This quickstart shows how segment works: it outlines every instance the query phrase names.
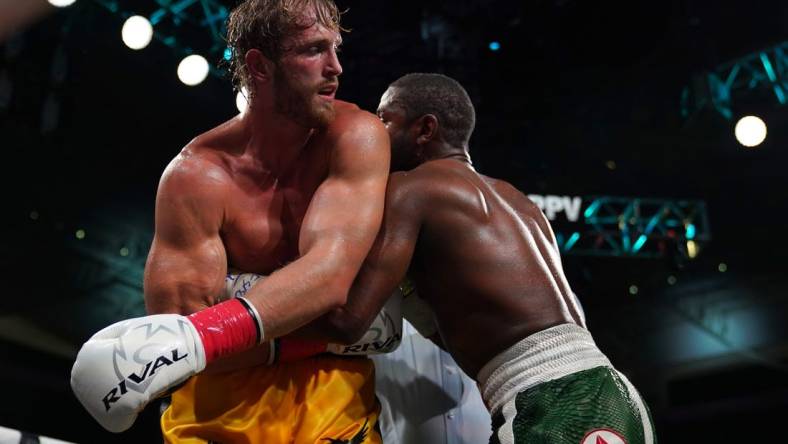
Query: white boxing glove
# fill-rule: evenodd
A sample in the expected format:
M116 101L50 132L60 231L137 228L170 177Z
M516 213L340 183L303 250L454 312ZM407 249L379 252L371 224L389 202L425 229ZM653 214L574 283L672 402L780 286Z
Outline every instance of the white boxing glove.
M340 344L328 344L327 349L329 353L340 355L365 355L389 353L395 350L400 344L402 337L402 316L403 294L401 289L396 289L389 298L362 337L354 343L346 345Z
M235 269L228 269L228 270L225 280L225 287L223 293L220 295L219 300L224 300L233 298L244 297L249 290L259 281L267 276L251 273L245 273Z
M98 422L108 430L117 433L128 429L148 402L205 368L206 364L204 348L198 333L193 324L184 316L172 314L162 314L132 319L119 322L99 331L84 344L78 355L71 374L71 386L78 399Z
M78 399L93 417L107 430L118 433L130 428L137 416L149 402L204 369L207 364L222 356L232 354L252 347L262 339L262 327L251 304L242 299L234 299L190 315L164 314L148 316L121 321L98 332L81 347L71 373L71 386Z

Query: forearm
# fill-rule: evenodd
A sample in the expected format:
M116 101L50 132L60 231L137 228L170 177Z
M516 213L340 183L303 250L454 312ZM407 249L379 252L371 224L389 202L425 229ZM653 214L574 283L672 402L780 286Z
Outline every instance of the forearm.
M390 326L397 322L401 323L401 316L398 308L396 314L391 312L384 306L379 314L373 318L361 317L346 307L340 307L333 310L316 320L293 332L291 336L296 338L308 340L321 340L338 344L352 344L360 341L370 331L385 332L395 330ZM396 331L402 331L399 326Z
M283 336L299 328L346 303L348 291L358 268L338 260L326 260L318 255L307 255L268 276L261 285L254 285L245 296L255 307L259 314L264 327L264 337L268 339Z
M317 344L325 344L322 350L337 354L350 354L383 353L393 350L400 341L402 332L402 292L398 289L387 298L362 298L353 288L352 297L345 306L337 308L289 334L282 344L285 348L295 346L300 349L304 347L318 349ZM227 276L225 293L222 297L244 297L256 286L268 284L268 279L264 276L232 270ZM259 359L243 365L255 365L263 359ZM281 350L285 356L292 354L285 350ZM307 356L298 351L298 356ZM379 306L375 299L382 301Z
M322 340L333 343L342 344L353 342L350 338L359 337L364 333L359 330L360 323L349 317L341 316L337 317L333 314L338 311L344 312L342 308L337 308L319 318L292 332L289 336L303 340Z

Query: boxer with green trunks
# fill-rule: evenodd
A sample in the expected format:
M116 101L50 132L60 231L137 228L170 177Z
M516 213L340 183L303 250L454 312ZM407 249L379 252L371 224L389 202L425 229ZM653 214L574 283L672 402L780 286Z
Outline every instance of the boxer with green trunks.
M440 74L409 74L392 83L382 98L377 112L389 132L392 144L392 170L400 170L389 177L383 227L352 288L347 305L326 317L338 336L350 340L362 335L388 296L406 274L411 277L435 326L424 325L425 309L411 322L427 336L444 345L467 374L476 376L483 398L492 415L493 434L490 443L611 444L651 444L657 442L649 412L639 393L598 348L586 327L583 312L563 272L559 249L549 223L537 206L510 184L475 172L467 147L475 120L475 111L465 90L455 81ZM412 318L403 305L406 318Z

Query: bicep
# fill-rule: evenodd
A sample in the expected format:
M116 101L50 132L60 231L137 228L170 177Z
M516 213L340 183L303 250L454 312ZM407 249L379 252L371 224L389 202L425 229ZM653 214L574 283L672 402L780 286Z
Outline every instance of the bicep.
M341 137L333 151L328 176L315 192L303 221L299 242L299 249L302 255L318 252L330 263L340 269L331 271L338 272L352 280L374 241L382 220L389 163L388 136L378 122L378 126L363 127Z
M211 305L215 297L221 293L227 268L227 257L219 232L221 224L221 209L211 192L202 193L199 185L180 178L165 178L160 185L156 205L155 234L146 264L144 278L144 292L146 307L149 313L178 313L187 314Z

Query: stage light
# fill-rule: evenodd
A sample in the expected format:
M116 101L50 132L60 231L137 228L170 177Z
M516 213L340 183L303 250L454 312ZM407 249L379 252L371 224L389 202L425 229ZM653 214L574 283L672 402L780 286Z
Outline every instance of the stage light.
M667 277L667 282L669 285L673 285L676 284L677 280L677 279L675 276L671 275Z
M695 238L696 233L696 229L695 225L690 223L686 225L686 229L685 233L686 239L691 240Z
M242 88L242 90L237 93L236 98L236 106L239 112L243 114L246 110L248 106L248 99L247 101L248 93L246 88Z
M49 3L56 7L62 8L65 7L69 6L75 2L77 0L48 0Z
M638 294L639 290L639 288L635 285L631 285L629 288L629 292L631 295L635 295Z
M718 266L718 271L722 273L726 272L728 269L728 267L726 263L720 263Z
M765 140L767 133L767 128L763 120L756 116L745 116L738 121L735 127L735 135L740 144L746 147L754 147L760 145Z
M584 214L584 218L588 219L592 217L601 204L601 200L597 199L585 210Z
M489 43L489 49L494 52L499 50L501 47L500 43L497 41L493 41Z
M119 251L120 256L125 257L127 257L129 254L129 249L126 247L122 247Z
M633 246L632 249L632 253L635 253L639 251L643 246L647 240L647 236L645 235L641 235L636 241Z
M696 242L692 240L688 240L686 244L688 257L692 259L696 258L699 252L698 246Z
M77 239L81 240L85 238L86 234L84 230L80 229L76 231L75 236Z
M573 247L577 242L580 238L580 233L578 232L574 232L570 237L566 243L564 248L566 252L567 251Z
M126 20L122 28L122 40L128 47L134 50L139 50L145 48L151 41L153 34L153 29L149 20L143 16L135 15Z
M185 84L191 86L198 85L206 79L209 73L209 66L207 60L202 56L194 54L186 57L181 61L178 67L177 72L179 79Z

